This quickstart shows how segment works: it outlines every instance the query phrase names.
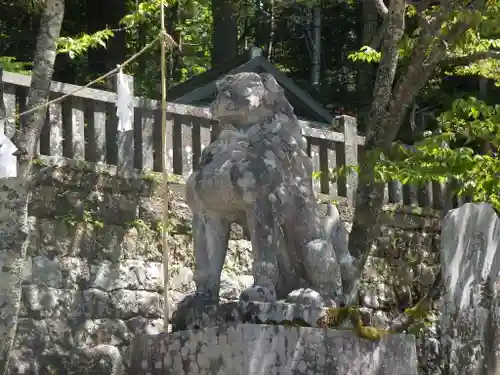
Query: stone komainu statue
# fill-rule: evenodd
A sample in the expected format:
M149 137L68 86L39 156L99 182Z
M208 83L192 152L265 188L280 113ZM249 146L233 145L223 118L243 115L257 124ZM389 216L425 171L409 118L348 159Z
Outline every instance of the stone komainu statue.
M221 131L218 138L203 151L199 165L187 181L187 201L193 213L193 229L196 266L195 270L196 294L187 298L201 300L205 303L216 302L219 296L220 278L226 254L231 223L236 222L248 230L252 245L254 286L243 292L240 298L247 301L273 302L302 287L307 287L319 293L325 302L334 300L342 294L341 268L337 259L350 255L334 250L322 224L312 186L312 163L306 152L306 143L292 107L286 98L283 90L271 74L242 73L228 76L217 82L218 95L211 108L213 115L221 124Z

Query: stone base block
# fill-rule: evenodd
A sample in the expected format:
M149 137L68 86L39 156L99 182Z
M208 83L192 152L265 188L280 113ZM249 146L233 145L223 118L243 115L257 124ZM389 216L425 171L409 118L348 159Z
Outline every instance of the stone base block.
M338 375L418 375L418 367L414 336L405 335L387 335L377 341L365 340L350 332L326 329L249 324L238 324L233 325L154 335L137 336L131 344L130 373L136 375L197 375L201 374L214 375Z
M262 324L281 324L289 322L302 322L306 324L297 324L295 325L316 327L318 320L326 315L327 308L289 303L281 301L274 303L232 301L219 304L220 305L204 306L202 310L198 310L190 308L180 308L173 313L172 321L173 331L179 331L213 327L229 324L251 323Z

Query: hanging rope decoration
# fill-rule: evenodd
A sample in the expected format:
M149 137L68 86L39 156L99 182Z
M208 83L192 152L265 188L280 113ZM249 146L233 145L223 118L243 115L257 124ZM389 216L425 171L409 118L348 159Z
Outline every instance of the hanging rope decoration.
M130 88L124 75L122 67L118 65L117 82L117 95L116 106L117 110L118 124L117 128L118 132L124 132L133 130L134 103L133 102L133 92L131 92Z
M169 238L168 230L169 224L169 186L168 186L170 162L169 161L167 145L167 90L166 67L166 43L172 42L171 37L166 33L165 26L165 0L161 0L160 20L161 28L159 37L161 46L161 113L162 135L163 167L163 187L164 191L163 200L162 244L163 252L164 288L164 331L168 333L169 327L169 319L170 313L168 293L169 287L169 260L170 252L168 240ZM170 38L169 42L167 38Z
M169 238L168 228L169 226L169 173L170 163L167 146L167 88L166 65L166 52L167 44L173 45L173 39L166 33L165 26L165 1L161 0L160 9L160 22L161 26L160 31L159 38L161 50L161 116L163 171L163 209L162 232L163 264L164 288L164 324L163 328L166 333L169 329L169 318L170 314L168 293L169 287L169 263L170 251L168 242ZM119 120L118 131L128 131L133 129L133 93L131 93L123 73L122 67L118 66L117 89L117 115Z

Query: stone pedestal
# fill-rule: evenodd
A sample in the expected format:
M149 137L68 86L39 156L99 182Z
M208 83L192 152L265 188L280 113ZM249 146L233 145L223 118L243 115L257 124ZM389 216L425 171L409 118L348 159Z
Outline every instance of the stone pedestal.
M197 375L201 374L220 375L293 375L418 375L418 370L414 336L404 335L387 335L376 341L362 339L352 332L318 328L292 327L274 325L237 324L231 325L163 334L139 336L132 341L130 364L130 373L136 375Z
M253 323L262 324L285 324L288 322L293 322L297 325L315 327L322 326L318 322L327 316L327 308L316 306L310 306L284 302L280 301L273 303L232 301L212 306L203 306L202 310L190 308L180 308L173 314L172 321L172 331L192 330L194 329L214 327L229 324Z

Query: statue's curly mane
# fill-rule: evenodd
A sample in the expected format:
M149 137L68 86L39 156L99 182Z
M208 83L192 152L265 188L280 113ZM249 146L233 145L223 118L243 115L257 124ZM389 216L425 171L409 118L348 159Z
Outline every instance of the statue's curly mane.
M293 108L287 99L284 91L271 74L265 73L260 74L254 73L241 73L234 75L229 75L217 82L218 95L215 103L218 103L212 109L215 118L220 118L223 131L219 137L230 142L243 142L246 138L250 147L254 145L262 148L263 141L268 143L265 148L290 154L296 152L305 152L306 147L298 120L294 113ZM240 119L245 120L245 125L241 125Z

